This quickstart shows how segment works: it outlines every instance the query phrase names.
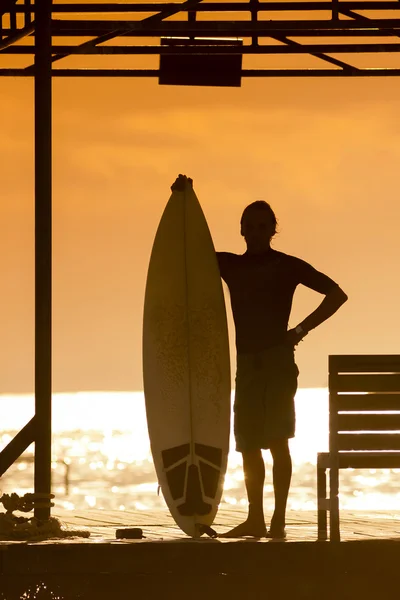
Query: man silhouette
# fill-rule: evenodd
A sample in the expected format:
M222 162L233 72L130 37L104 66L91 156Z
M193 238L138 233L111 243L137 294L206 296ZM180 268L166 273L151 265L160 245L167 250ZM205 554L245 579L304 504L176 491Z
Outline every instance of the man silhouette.
M286 507L292 472L292 465L288 441L295 433L295 417L294 398L297 388L298 369L294 359L294 348L310 331L332 316L347 299L347 295L333 280L304 261L271 248L271 240L276 232L277 221L274 212L267 202L259 200L245 207L241 220L241 233L248 249L241 255L225 252L216 252L221 276L229 288L236 335L237 363L234 409L234 431L237 451L242 452L244 477L249 504L247 520L219 537L240 537L244 536L284 538ZM318 308L293 329L287 330L294 292L299 283L326 296ZM273 480L275 507L269 530L266 529L263 508L263 493L265 470L262 449L269 449L273 459ZM183 189L193 181L181 174L170 189Z

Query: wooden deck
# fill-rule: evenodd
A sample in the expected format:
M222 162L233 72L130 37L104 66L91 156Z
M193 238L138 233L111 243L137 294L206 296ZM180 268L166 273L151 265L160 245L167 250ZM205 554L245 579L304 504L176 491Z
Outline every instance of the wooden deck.
M246 599L256 595L264 599L304 599L317 600L399 598L398 577L400 550L400 513L341 511L342 543L317 542L316 512L289 511L287 517L287 542L276 542L265 539L212 539L205 537L195 541L180 531L167 511L143 512L90 510L73 512L57 509L52 514L62 520L66 527L90 531L90 538L75 537L34 542L2 541L0 548L0 600L36 599L41 600L103 600L169 598ZM245 519L245 510L223 508L219 512L213 527L219 532L225 531ZM145 536L143 540L116 540L115 530L122 527L141 527ZM36 590L45 585L42 596Z
M68 538L61 540L49 540L41 543L51 544L56 543L68 544L73 543L129 543L133 540L116 540L115 532L117 528L132 527L141 527L145 538L140 542L185 540L189 542L194 541L181 531L167 510L162 510L149 512L141 511L116 510L112 511L89 509L82 511L73 511L59 509L53 509L52 515L60 519L67 529L75 529L90 531L90 537L86 539L80 538ZM369 540L376 539L396 540L400 541L400 508L398 513L393 513L386 511L341 511L341 541ZM287 542L317 542L317 518L316 511L287 511ZM246 513L244 509L224 508L219 511L213 526L218 533L225 532L245 519ZM260 543L271 543L266 539L254 540ZM218 542L229 543L235 540L222 539ZM204 535L199 542L207 539ZM0 542L0 546L7 542Z
M83 530L91 533L89 538L74 537L62 539L51 539L34 543L46 544L115 543L131 543L133 540L117 540L115 533L117 528L136 527L142 528L144 537L140 543L161 541L170 542L180 540L194 543L194 541L180 530L167 510L150 511L108 510L89 509L73 511L55 508L51 514L60 519L65 529L72 530ZM341 541L392 540L400 541L400 509L398 513L386 511L341 511ZM317 518L316 511L287 511L287 543L300 542L317 542ZM223 508L218 513L213 526L218 533L223 533L246 519L245 509ZM0 540L0 547L11 544L26 542ZM271 543L268 539L249 540L259 543ZM230 543L236 540L220 539L220 543ZM203 536L199 542L206 540L208 536Z

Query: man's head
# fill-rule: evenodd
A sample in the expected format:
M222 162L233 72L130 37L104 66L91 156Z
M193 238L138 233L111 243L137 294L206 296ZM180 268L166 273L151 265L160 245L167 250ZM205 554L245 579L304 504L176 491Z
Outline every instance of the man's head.
M259 200L249 204L244 210L241 219L241 234L245 239L249 251L256 252L264 251L269 248L271 238L276 234L277 220L271 206L265 201Z

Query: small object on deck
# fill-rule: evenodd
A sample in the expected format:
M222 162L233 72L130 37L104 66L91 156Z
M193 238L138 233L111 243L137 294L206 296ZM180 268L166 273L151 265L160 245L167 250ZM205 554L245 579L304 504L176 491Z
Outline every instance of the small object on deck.
M212 528L209 526L202 524L198 524L197 526L200 535L207 534L209 537L214 538L218 537L218 535L216 531Z
M124 528L120 529L116 529L116 538L119 539L140 539L144 538L143 534L143 530L140 528Z

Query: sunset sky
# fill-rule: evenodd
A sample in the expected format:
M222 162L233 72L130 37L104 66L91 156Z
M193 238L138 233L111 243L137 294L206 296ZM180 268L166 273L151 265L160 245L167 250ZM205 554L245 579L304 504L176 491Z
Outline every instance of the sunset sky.
M396 79L244 79L241 88L215 89L158 86L156 79L54 79L53 153L54 161L53 198L54 210L53 299L53 391L90 390L142 390L141 337L144 289L149 257L157 225L170 194L169 187L179 172L192 177L217 249L241 253L246 249L238 225L243 207L258 198L269 201L277 214L280 232L272 245L277 249L304 259L336 280L350 297L347 303L331 320L309 335L296 351L301 387L321 387L327 385L327 356L336 353L398 353L400 280L399 275L400 234L399 172L400 158L400 81ZM0 321L0 393L24 393L33 391L34 288L33 80L4 78L0 80L0 172L1 176L0 239L1 306ZM318 305L323 296L300 287L296 293L290 326L294 326ZM227 297L231 334L232 369L234 366L234 338L229 301Z

